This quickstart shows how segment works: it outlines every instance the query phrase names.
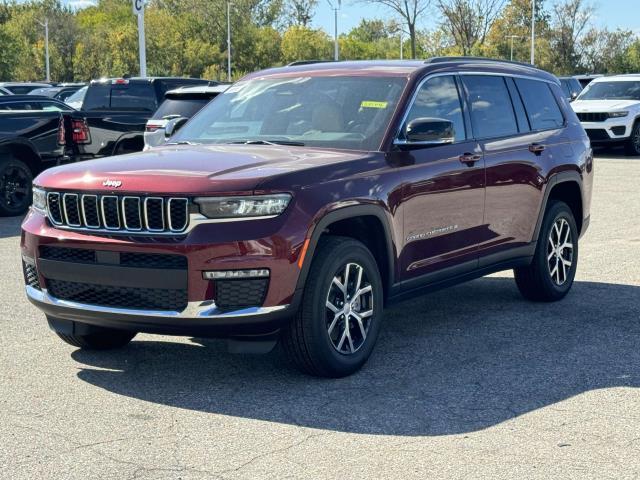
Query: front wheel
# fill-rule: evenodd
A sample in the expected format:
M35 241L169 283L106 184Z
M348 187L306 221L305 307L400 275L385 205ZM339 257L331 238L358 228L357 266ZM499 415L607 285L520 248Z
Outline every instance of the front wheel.
M544 301L548 302L560 300L568 293L572 286L576 273L578 258L578 231L572 211L566 203L559 201L551 201L544 216L533 260L529 266L516 268L514 272L517 286L524 297L534 301Z
M356 372L368 359L375 345L381 322L383 306L382 282L375 259L365 245L358 241L343 237L326 237L321 240L315 253L304 290L300 310L283 331L282 344L289 357L300 370L311 375L327 377L342 377Z

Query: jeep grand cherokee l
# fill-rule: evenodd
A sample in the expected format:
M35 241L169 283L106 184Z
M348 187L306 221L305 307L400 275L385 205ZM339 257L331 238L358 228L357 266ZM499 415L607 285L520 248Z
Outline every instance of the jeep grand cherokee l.
M127 344L137 332L228 337L233 351L267 351L279 338L292 360L306 373L332 377L350 374L360 368L372 352L381 325L384 305L425 288L435 288L506 269L514 269L518 287L527 299L542 301L560 300L571 288L578 262L578 240L588 226L592 180L592 154L589 141L553 76L529 66L468 58L425 61L328 62L278 68L248 75L202 109L166 145L150 151L50 169L34 180L34 206L23 223L22 252L27 297L46 314L50 326L67 343L82 348L115 348Z

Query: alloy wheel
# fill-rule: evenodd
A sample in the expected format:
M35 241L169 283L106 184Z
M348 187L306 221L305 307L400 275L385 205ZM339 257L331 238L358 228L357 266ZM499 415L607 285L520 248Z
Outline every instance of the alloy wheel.
M574 252L572 235L570 226L568 222L565 218L558 218L554 223L548 236L547 257L549 272L552 280L557 286L561 286L566 283L573 264L573 252Z
M371 325L373 310L373 288L363 267L356 263L347 263L333 278L328 291L325 305L327 333L334 349L343 354L350 355L358 351L364 344Z

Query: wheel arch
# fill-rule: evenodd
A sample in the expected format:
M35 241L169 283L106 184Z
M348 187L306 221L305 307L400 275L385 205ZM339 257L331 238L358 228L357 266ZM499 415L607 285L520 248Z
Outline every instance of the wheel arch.
M41 158L36 149L30 142L15 140L7 143L0 144L0 156L5 153L26 164L29 168L34 178L42 170L41 165Z
M549 180L545 193L533 237L534 242L538 238L544 215L550 200L560 200L566 203L572 210L580 236L582 235L585 224L584 219L584 205L582 183L582 179L580 175L577 171L564 171L553 175Z
M386 299L395 280L395 251L392 233L386 213L381 207L370 205L358 205L341 208L330 212L323 216L316 224L311 234L308 238L308 245L298 281L296 290L301 291L304 287L311 264L314 257L314 253L321 238L326 235L337 235L353 238L362 242L369 248L378 265L383 282L385 298Z

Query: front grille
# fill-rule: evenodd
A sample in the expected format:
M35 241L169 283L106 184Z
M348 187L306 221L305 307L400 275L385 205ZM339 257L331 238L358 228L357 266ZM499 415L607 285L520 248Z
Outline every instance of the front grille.
M189 218L189 200L185 198L172 198L141 196L126 196L47 192L47 199L49 214L49 218L54 225L65 228L128 233L179 233L185 231L188 226Z
M36 268L33 264L22 261L23 268L23 272L26 285L30 286L39 290L41 289Z
M586 132L590 140L609 140L610 138L605 129L585 129Z
M608 120L609 116L607 112L577 112L578 119L582 122L602 122Z
M47 290L51 295L58 299L87 304L109 307L151 310L183 311L187 305L187 289L162 289L119 287L50 279L46 279Z
M268 279L251 279L249 280L219 280L215 282L215 302L218 307L224 309L240 308L245 307L258 306L262 305L267 291L268 283Z
M114 264L126 267L139 268L187 270L187 257L180 255L149 253L125 252L108 252L119 257L119 263L111 261L109 264ZM88 249L82 249L63 247L40 246L40 258L75 263L100 264L99 257L103 251L96 251Z

